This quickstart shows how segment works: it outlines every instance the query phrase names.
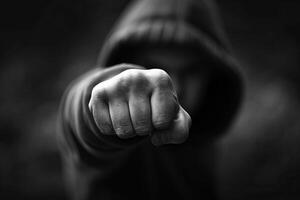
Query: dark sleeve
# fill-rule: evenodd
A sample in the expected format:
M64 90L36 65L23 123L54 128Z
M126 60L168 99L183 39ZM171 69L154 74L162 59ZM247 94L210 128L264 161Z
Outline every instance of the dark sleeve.
M59 110L58 125L58 140L60 149L67 182L67 187L76 198L74 199L86 199L86 197L78 198L82 195L88 194L89 184L95 177L98 179L103 179L111 173L115 167L120 167L122 160L126 159L127 157L134 148L133 147L138 144L141 138L135 138L123 140L119 139L117 136L105 135L100 133L89 110L88 105L90 98L91 91L95 85L127 69L127 67L120 65L121 66L104 69L98 68L85 74L71 84L63 96Z

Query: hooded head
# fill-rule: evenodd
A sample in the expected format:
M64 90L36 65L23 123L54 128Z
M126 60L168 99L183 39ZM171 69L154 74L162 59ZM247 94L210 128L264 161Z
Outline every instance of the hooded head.
M115 27L113 28L101 50L98 62L101 66L110 66L122 63L131 63L140 65L149 68L160 68L166 70L170 75L176 87L180 102L187 111L192 114L193 121L200 120L203 124L200 129L211 129L213 126L219 130L228 125L239 105L241 93L241 83L238 72L236 70L236 64L229 51L229 45L222 28L216 8L212 0L137 0L130 4L121 16Z
M120 21L116 23L104 45L99 58L99 64L106 66L110 66L114 64L126 61L134 56L132 51L136 51L150 46L156 46L170 48L175 46L179 47L196 48L205 52L209 52L213 56L218 56L214 54L220 53L228 48L228 43L224 35L215 6L211 0L138 0L131 3L120 17Z

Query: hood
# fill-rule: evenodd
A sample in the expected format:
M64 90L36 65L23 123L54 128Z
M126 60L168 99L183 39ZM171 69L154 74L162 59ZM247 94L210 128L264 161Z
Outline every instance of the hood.
M106 67L122 63L130 63L139 64L131 61L135 61L136 53L146 48L157 47L166 49L175 47L177 48L199 53L199 57L203 58L210 63L210 69L215 72L213 77L207 87L206 97L199 112L201 116L193 116L193 119L198 119L202 123L201 130L211 130L217 132L222 132L230 123L238 109L241 102L242 92L243 86L237 63L230 52L229 45L222 28L216 7L212 0L139 0L131 3L120 17L121 20L115 25L105 42L100 53L98 64L103 67Z
M195 49L207 57L211 57L213 60L220 61L226 65L232 66L234 62L229 53L229 45L220 22L216 7L212 0L138 0L131 3L120 17L120 19L112 30L103 46L98 59L98 64L102 66L109 66L130 61L130 56L135 55L132 53L143 47L151 45L167 47L179 46L181 47Z

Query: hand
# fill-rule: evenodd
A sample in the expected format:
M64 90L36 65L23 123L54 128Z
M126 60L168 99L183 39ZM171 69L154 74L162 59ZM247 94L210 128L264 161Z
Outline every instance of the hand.
M126 70L111 78L98 84L93 88L89 104L89 108L92 114L96 124L102 134L111 135L116 134L119 138L124 139L139 136L150 135L153 145L176 144L184 142L188 136L191 123L191 119L189 115L179 104L170 76L164 71L160 69L152 69L148 70L135 68Z

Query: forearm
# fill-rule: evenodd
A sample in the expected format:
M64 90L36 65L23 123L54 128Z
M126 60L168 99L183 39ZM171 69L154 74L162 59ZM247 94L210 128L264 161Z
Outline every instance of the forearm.
M100 133L89 110L88 105L93 87L97 84L127 69L126 67L122 67L104 69L98 68L91 71L85 74L73 82L66 91L62 99L59 112L58 127L58 141L60 146L66 184L67 190L68 188L73 199L89 199L89 188L93 180L107 180L114 169L122 166L122 162L128 157L133 148L128 148L133 141L123 141L115 136L109 135L104 135ZM97 189L102 192L101 188ZM103 189L103 192L107 192L106 190ZM99 181L103 182L107 181Z
M89 72L82 76L77 80L73 82L67 90L62 100L60 109L59 130L59 136L61 140L65 141L64 148L68 148L78 154L79 158L84 161L89 163L92 162L103 162L104 158L109 158L111 154L115 154L125 147L130 146L130 144L135 144L138 140L137 138L127 139L126 141L122 140L115 136L102 134L99 130L88 107L88 105L93 87L97 84L129 68L124 66L120 66L118 67L104 69L98 68Z

